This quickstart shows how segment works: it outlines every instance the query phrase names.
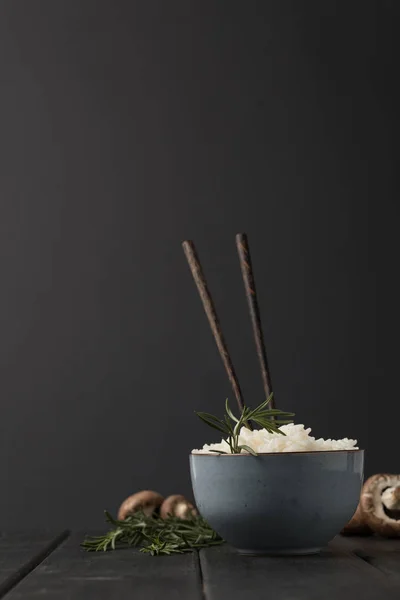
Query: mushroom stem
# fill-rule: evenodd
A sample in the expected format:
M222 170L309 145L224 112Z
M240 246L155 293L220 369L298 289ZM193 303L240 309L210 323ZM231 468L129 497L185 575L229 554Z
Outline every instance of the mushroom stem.
M385 490L382 494L382 502L387 509L392 510L400 510L400 485L395 487L390 487Z

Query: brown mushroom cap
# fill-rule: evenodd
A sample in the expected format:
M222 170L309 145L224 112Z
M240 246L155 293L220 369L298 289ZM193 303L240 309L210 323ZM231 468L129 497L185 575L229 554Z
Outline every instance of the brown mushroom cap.
M351 519L342 530L341 533L344 535L372 535L372 531L365 521L361 508L359 503L355 513Z
M188 519L198 514L196 509L193 504L186 499L183 495L171 495L165 499L161 506L160 513L161 518L165 519L169 516L177 517L183 519Z
M124 520L129 516L134 514L135 512L142 511L145 515L150 516L160 507L164 499L159 493L153 491L145 490L130 496L124 500L119 509L118 514L118 520Z
M382 536L389 537L400 537L400 475L384 474L378 474L369 478L364 484L360 499L360 505L365 523L376 533Z

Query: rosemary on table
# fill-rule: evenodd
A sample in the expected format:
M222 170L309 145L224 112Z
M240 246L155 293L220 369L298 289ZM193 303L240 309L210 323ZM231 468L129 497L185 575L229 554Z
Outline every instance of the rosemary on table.
M148 516L139 511L123 521L116 520L107 512L105 512L107 522L111 524L113 528L104 535L96 537L88 537L83 541L82 546L86 551L106 551L124 547L140 547L141 552L147 553L153 556L160 555L180 554L202 548L220 544L224 541L209 526L201 516L194 516L185 520L172 516L162 520L158 515Z
M268 409L267 407L273 397L272 393L267 399L254 409L244 406L239 419L230 410L228 398L225 403L225 414L222 420L211 414L203 412L196 412L197 416L204 422L211 427L223 433L224 438L228 445L232 454L238 454L243 450L253 455L257 455L255 451L247 445L239 444L239 440L240 432L242 427L249 427L250 421L264 428L270 433L276 433L286 435L280 430L280 426L292 422L293 413L284 412L277 409ZM227 454L226 452L218 451L214 451L223 454Z

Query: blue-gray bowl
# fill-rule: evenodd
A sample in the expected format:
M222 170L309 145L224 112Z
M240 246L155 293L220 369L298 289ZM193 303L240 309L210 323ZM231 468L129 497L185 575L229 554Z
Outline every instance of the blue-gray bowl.
M359 500L363 476L364 450L334 451L262 454L256 457L246 454L234 455L190 454L191 477L195 500L200 513L222 538L244 554L309 554L317 552L339 533L355 512Z

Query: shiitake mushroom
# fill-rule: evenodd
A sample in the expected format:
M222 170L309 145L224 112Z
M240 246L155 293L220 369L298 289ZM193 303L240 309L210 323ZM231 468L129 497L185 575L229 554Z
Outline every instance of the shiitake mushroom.
M141 510L145 515L150 516L155 512L158 511L164 500L163 496L156 492L148 490L143 490L126 498L121 505L118 512L118 520L124 520L129 516Z
M354 515L341 532L344 535L372 535L372 530L366 523L359 503L356 510Z
M169 516L177 517L183 519L188 519L198 514L196 509L193 504L189 501L182 495L171 495L164 500L161 506L160 510L160 514L161 518L165 519Z
M373 533L385 537L400 537L400 475L386 474L377 474L366 480L361 491L360 500L356 513L342 531L342 534L349 535L364 535Z
M364 484L360 499L360 505L365 523L377 534L386 537L400 537L400 475L386 474L378 474L369 478Z

